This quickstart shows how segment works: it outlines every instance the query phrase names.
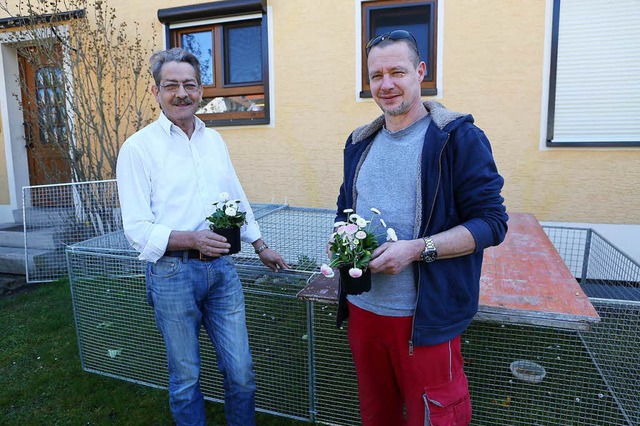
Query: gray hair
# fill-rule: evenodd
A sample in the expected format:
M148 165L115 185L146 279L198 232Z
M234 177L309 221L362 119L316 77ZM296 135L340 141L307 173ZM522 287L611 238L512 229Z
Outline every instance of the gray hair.
M398 43L402 43L406 44L409 48L410 52L410 60L416 68L418 66L421 60L418 52L417 47L411 40L403 38L401 39L393 39L386 37L373 46L372 45L371 50L380 47L384 47L393 44Z
M201 71L199 62L196 56L189 52L181 48L177 48L155 52L150 59L150 69L156 85L159 86L161 79L161 69L164 64L168 62L182 62L190 64L194 68L196 76L196 81L199 86L202 82L201 77Z

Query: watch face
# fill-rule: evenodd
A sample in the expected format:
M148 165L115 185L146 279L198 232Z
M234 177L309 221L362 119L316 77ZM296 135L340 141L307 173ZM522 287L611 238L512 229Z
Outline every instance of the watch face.
M422 253L422 260L427 263L433 262L437 257L437 252L434 250L429 250Z

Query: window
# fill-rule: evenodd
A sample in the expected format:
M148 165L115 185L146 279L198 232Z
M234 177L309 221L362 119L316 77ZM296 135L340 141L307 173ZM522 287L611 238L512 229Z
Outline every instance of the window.
M361 97L371 97L366 61L365 45L372 38L377 35L385 34L397 29L403 29L412 33L416 38L421 59L426 63L426 72L422 87L422 95L437 95L436 79L437 73L436 61L437 13L437 0L424 1L416 0L383 0L385 1L362 2L362 50L361 54L363 59L362 74L362 86Z
M38 120L39 142L42 144L57 144L66 148L68 140L66 120L67 116L65 105L64 85L61 68L58 66L49 66L38 69L35 73L35 95Z
M209 126L258 124L269 123L267 28L264 1L229 0L161 10L158 13L159 19L168 26L169 47L180 47L191 52L198 57L201 65L202 81L204 89L203 101L196 114Z
M614 146L623 147L640 146L640 78L638 67L640 60L640 34L637 29L637 24L640 20L640 3L636 0L620 0L612 3L593 0L554 0L550 70L548 114L546 144L551 147L564 146L576 147L587 146L599 147Z

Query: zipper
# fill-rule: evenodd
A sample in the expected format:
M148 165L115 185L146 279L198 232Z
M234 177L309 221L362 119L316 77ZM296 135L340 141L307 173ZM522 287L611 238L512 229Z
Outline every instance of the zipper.
M430 224L435 207L436 198L441 181L442 169L442 157L444 150L448 143L450 136L447 132L447 137L440 151L438 159L438 178L436 184L436 190L434 195L432 204L431 208L426 224L424 228L425 231L423 236L426 236L426 231ZM418 268L418 282L414 312L412 320L411 336L409 342L409 356L413 355L414 349L413 339L415 327L415 318L419 299L420 295L420 291L421 285L420 286L421 279L420 268Z
M351 190L352 192L352 205L346 208L351 208L356 212L357 198L357 193L356 184L359 173L363 163L365 161L366 157L372 146L373 141L370 141L368 145L364 149L359 159L354 172L352 186Z

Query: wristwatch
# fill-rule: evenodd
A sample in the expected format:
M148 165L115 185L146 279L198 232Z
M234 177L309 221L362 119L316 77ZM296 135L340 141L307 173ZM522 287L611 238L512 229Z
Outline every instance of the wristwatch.
M256 254L260 254L263 251L269 248L266 243L264 243L259 246L260 247L255 248L255 252Z
M421 254L421 260L426 263L430 263L436 260L438 255L436 247L431 237L423 237L424 242L425 246L423 251Z

